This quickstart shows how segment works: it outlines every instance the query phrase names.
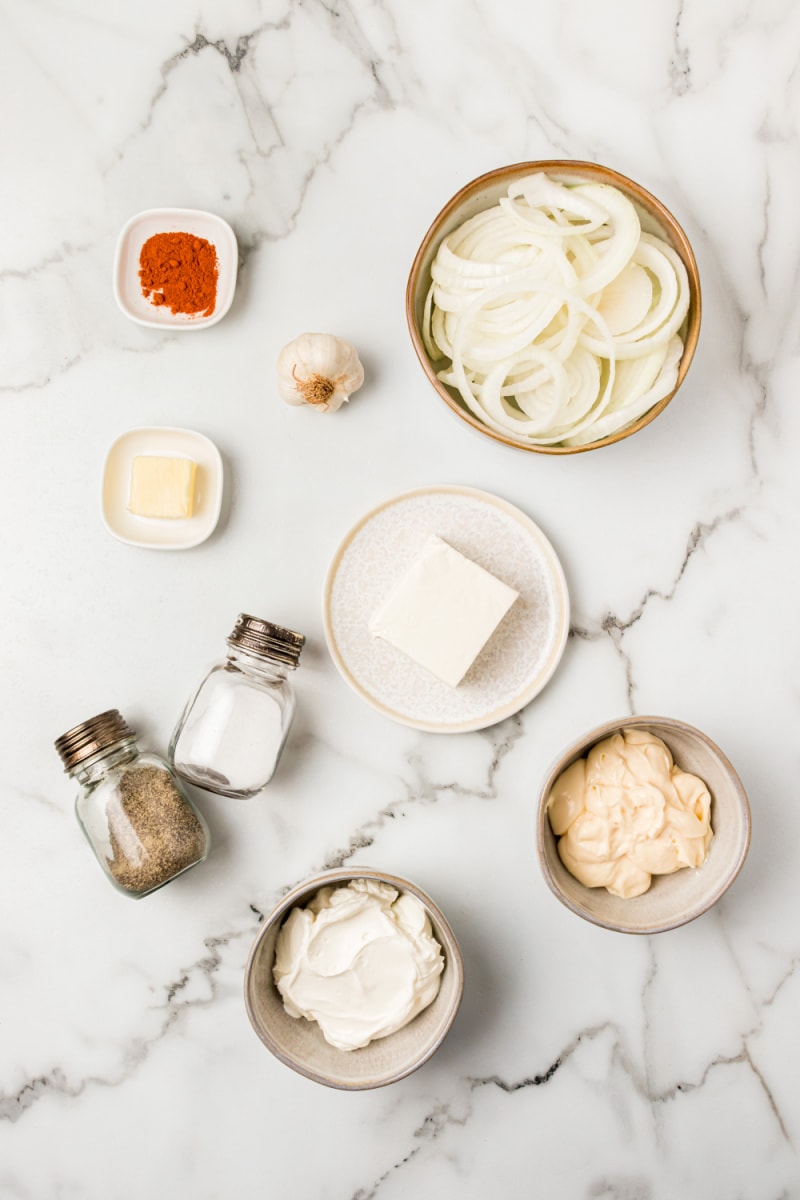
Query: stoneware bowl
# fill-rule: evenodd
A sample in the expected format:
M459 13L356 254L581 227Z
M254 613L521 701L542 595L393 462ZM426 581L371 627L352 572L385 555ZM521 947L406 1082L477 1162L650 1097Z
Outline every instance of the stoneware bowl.
M284 897L263 922L251 950L245 972L245 1004L253 1028L266 1047L285 1064L310 1079L330 1087L345 1090L364 1090L383 1086L404 1078L425 1063L442 1043L458 1011L463 992L463 965L459 948L449 923L430 898L410 881L372 869L351 867L333 870L307 880ZM361 1049L345 1052L326 1043L316 1022L290 1017L284 1010L282 998L274 984L272 972L277 936L291 909L306 904L324 886L371 878L413 895L423 903L445 960L439 992L433 1003L404 1028Z
M578 453L614 443L633 434L651 422L662 412L683 382L695 352L701 323L701 289L696 261L686 234L673 216L659 200L635 182L609 168L591 163L566 160L543 160L519 163L494 170L470 182L453 196L435 218L422 241L412 265L406 289L406 315L412 343L424 371L434 389L455 414L479 432L500 442L525 450L558 455ZM430 361L422 339L423 310L431 279L431 265L442 239L466 220L495 205L514 180L538 172L545 172L560 181L587 181L612 185L632 200L638 210L643 230L660 235L674 248L686 267L691 295L689 311L683 330L684 348L675 388L647 412L625 428L581 446L534 445L491 429L467 410L457 392L440 381L436 373L442 364Z
M744 863L750 843L751 822L748 798L734 768L716 744L701 731L681 721L663 717L639 716L610 721L586 734L561 755L551 769L541 789L538 814L537 845L539 859L546 882L558 899L576 914L600 926L622 933L649 934L670 930L691 921L709 909L721 897L735 879ZM624 729L646 729L666 743L677 766L704 779L711 795L711 822L714 835L707 860L699 869L686 868L670 875L654 876L650 889L639 897L624 899L612 895L604 888L587 888L575 879L562 864L546 810L548 796L559 775L598 742Z

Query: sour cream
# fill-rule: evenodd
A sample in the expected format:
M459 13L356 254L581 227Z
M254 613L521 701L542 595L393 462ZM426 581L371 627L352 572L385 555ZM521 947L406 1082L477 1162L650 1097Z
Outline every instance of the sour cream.
M685 867L699 867L705 861L713 835L710 820L711 797L704 781L676 767L665 742L643 729L627 729L596 744L585 757L577 760L558 777L546 802L551 828L558 838L558 853L567 870L587 887L605 887L612 894L627 899L647 892L654 875L671 873Z
M423 904L414 896L372 879L356 879L346 885L323 887L306 907L293 909L277 937L273 976L289 1016L317 1021L326 1040L338 1049L350 1051L400 1030L433 1001L438 993L444 959Z

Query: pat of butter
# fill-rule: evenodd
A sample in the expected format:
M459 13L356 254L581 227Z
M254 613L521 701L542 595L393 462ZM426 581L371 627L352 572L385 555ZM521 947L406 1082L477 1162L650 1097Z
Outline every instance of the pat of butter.
M174 458L163 456L136 456L133 460L130 485L129 511L140 516L168 519L186 518L192 516L197 464L189 458Z
M516 591L434 535L429 539L416 559L369 623L372 634L388 642L452 687L458 685L518 596Z

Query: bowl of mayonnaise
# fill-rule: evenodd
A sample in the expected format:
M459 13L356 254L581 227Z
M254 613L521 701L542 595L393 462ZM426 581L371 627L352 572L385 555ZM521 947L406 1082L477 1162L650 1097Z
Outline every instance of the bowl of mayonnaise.
M264 919L250 952L245 975L245 1003L251 1024L264 1045L283 1063L316 1082L346 1091L381 1087L409 1075L429 1059L443 1041L456 1016L463 993L463 962L456 939L446 918L426 893L409 881L374 869L348 867L325 872L293 888Z
M559 756L541 787L538 812L537 849L546 883L563 904L582 918L617 932L650 934L676 928L705 913L728 889L742 868L750 844L751 820L747 796L735 769L717 745L702 731L682 721L666 717L630 716L605 723L581 737Z

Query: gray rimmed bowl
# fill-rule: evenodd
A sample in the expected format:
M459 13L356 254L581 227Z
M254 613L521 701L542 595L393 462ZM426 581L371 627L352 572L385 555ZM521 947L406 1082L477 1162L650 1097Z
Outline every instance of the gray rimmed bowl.
M426 893L408 880L370 868L347 867L325 872L300 884L287 894L265 918L252 946L246 967L244 989L246 1010L257 1036L280 1061L313 1081L342 1090L364 1090L384 1086L404 1078L424 1064L441 1045L454 1020L463 996L464 977L462 956L448 921ZM317 1023L287 1015L272 975L277 936L291 909L308 903L321 887L338 884L344 885L355 879L373 879L415 896L425 908L445 960L439 992L433 1002L404 1028L363 1048L344 1052L326 1043Z
M694 920L713 906L734 881L744 863L750 843L751 819L748 799L738 775L719 747L699 729L677 719L652 716L635 716L610 721L590 731L573 744L555 762L541 788L538 811L537 852L546 883L561 902L572 911L590 922L620 933L651 934L673 929ZM558 776L599 741L625 729L645 729L662 739L671 751L674 761L681 769L700 776L711 793L711 822L714 835L707 859L699 869L686 868L667 876L654 876L650 889L639 897L625 899L611 895L605 888L587 888L571 875L561 861L547 813L547 799Z
M412 344L425 374L438 395L456 415L479 432L499 442L530 452L557 455L580 453L615 443L630 436L650 423L664 410L683 382L693 358L699 336L702 309L700 279L695 256L688 238L678 221L660 200L634 180L608 167L589 162L566 160L537 160L500 167L469 182L451 198L433 220L420 245L411 267L406 290L406 317ZM424 306L431 282L431 266L443 239L470 218L494 206L507 192L509 185L526 176L542 172L561 182L589 182L611 185L628 197L637 209L643 230L663 237L680 257L687 271L690 293L690 306L683 330L684 347L674 388L645 413L621 429L580 446L538 445L491 428L468 410L457 391L441 381L437 373L447 360L431 361L422 336Z

